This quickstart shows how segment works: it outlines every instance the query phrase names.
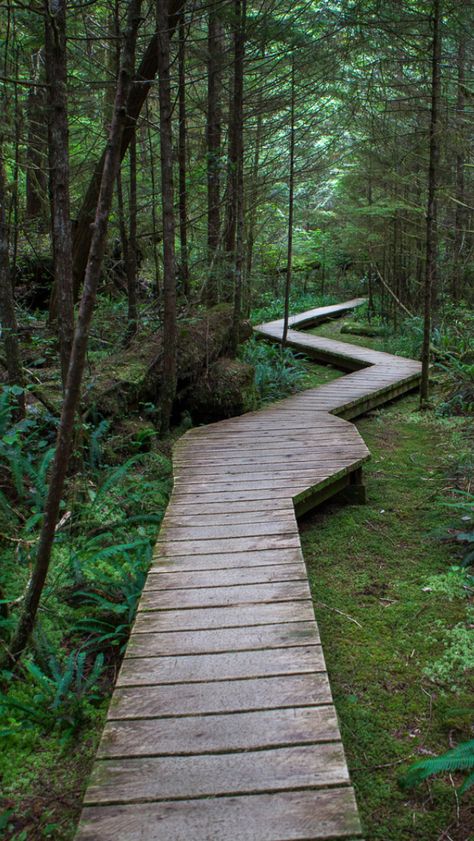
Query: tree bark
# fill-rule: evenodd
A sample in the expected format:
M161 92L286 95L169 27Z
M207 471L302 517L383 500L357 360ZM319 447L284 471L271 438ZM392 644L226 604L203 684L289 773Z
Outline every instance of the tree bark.
M282 346L285 347L287 339L288 330L290 295L292 276L293 244L294 191L294 169L295 147L295 63L294 54L292 54L291 75L291 102L290 125L290 151L289 174L288 224L287 259L285 286L284 315L284 322L282 340Z
M465 35L461 34L458 47L457 64L457 92L456 115L456 201L453 250L454 250L452 293L454 301L458 301L462 294L463 278L463 262L462 258L465 235L466 217L465 179L464 175L465 163L465 128L464 124L465 98Z
M242 279L244 256L244 189L243 166L243 97L244 75L245 41L246 0L235 0L236 29L234 36L234 98L233 107L235 167L235 236L234 291L233 330L233 351L237 352L239 341L239 330L241 315L242 291Z
M157 298L159 298L161 289L160 268L158 248L159 237L156 207L157 202L156 197L155 160L150 120L151 114L149 106L149 101L147 101L146 117L147 119L147 134L149 154L150 170L150 176L152 195L152 204L151 208L153 232L152 236L153 244L153 251L155 274L155 293Z
M442 46L441 29L441 0L433 0L432 78L431 93L430 140L428 182L428 198L426 222L426 258L424 292L424 324L422 354L421 353L422 371L420 389L420 408L426 407L429 399L429 375L433 293L436 288L437 280L438 237L437 226L437 196L440 149L439 124L441 85L441 50Z
M84 274L92 238L92 227L107 150L105 150L96 165L78 215L73 245L74 287L75 298L78 297ZM149 92L158 69L158 35L156 34L151 38L128 94L125 109L127 117L122 136L119 160L123 160L129 146L136 122ZM186 0L170 0L168 14L168 30L170 38L177 25L179 12Z
M218 4L214 3L210 8L208 20L208 67L207 120L207 213L208 229L207 233L208 263L209 276L206 288L206 301L208 306L212 306L218 302L218 284L216 258L220 241L220 166L221 144L221 128L222 114L221 109L223 54L223 32L218 10Z
M10 645L9 656L11 665L15 666L25 649L32 631L48 571L65 479L72 446L75 416L80 397L80 391L87 349L89 333L106 241L109 216L112 204L113 190L121 158L121 142L127 118L125 108L133 74L133 58L137 34L140 23L140 0L130 0L113 116L100 186L99 195L84 283L84 289L73 342L71 357L57 438L36 558L31 578L26 592L21 615Z
M13 290L11 280L9 254L9 236L7 218L7 200L6 177L2 154L2 138L0 138L0 319L6 359L8 381L9 385L16 385L23 387L24 383L19 344ZM18 398L18 412L23 417L25 410L25 401L23 392Z
M129 197L129 232L127 254L126 258L127 278L128 311L127 340L136 334L138 327L137 273L137 176L136 131L135 131L130 144L129 153L129 166L130 174Z
M163 235L163 291L164 305L163 324L164 344L161 398L161 433L166 434L169 430L172 408L176 390L177 328L176 305L176 275L174 242L175 234L173 166L172 129L172 110L170 80L170 40L168 27L167 0L156 0L156 11L158 38L158 66L160 117L160 146Z
M69 136L67 101L66 9L66 0L46 0L44 13L45 25L45 61L48 86L49 177L49 187L51 211L51 222L54 268L54 281L58 303L58 328L62 382L65 387L72 345L74 328L73 277L72 268L72 239L70 213L70 183L68 142Z
M249 207L248 218L248 228L246 248L246 293L245 310L247 315L250 311L251 307L251 284L256 227L258 199L258 184L260 157L260 150L261 144L263 123L262 104L262 93L260 90L259 98L254 155L251 178Z
M179 172L179 218L180 240L180 277L184 295L189 298L189 281L188 246L187 232L188 222L187 218L186 151L186 91L185 68L185 27L184 10L182 9L179 16L178 37L178 99L179 115L178 119L179 125L178 150Z

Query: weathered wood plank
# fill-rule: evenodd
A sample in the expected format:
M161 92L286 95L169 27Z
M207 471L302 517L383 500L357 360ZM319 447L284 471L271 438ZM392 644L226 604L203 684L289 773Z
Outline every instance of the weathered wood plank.
M166 527L181 526L196 526L201 527L209 523L213 525L239 525L243 523L255 523L270 522L281 518L289 522L294 520L294 508L275 508L259 511L249 507L245 510L213 512L208 512L208 506L197 503L193 506L183 506L182 511L188 511L186 514L174 509L172 514L166 516Z
M165 755L190 755L202 753L226 752L307 744L340 740L336 712L332 705L327 706L238 713L226 715L216 715L107 722L98 752L100 758L108 758Z
M319 643L319 634L315 620L303 622L295 622L284 624L245 626L237 628L223 628L200 631L171 631L160 633L132 633L127 648L125 657L157 656L165 654L170 656L231 651L249 650L263 648L272 649L286 646L315 645Z
M194 540L185 540L173 542L169 540L165 543L159 545L158 551L165 557L176 555L191 554L200 552L203 554L228 552L249 550L256 551L277 548L298 548L300 544L298 534L289 534L264 536Z
M155 686L148 687L146 692L140 687L116 687L109 710L109 719L123 719L146 718L163 716L200 715L215 713L228 713L290 707L331 704L332 698L326 673L308 674L235 680L218 682Z
M222 569L231 569L292 563L304 563L300 546L292 548L288 548L253 551L243 551L228 553L214 553L198 552L192 555L174 555L169 558L162 557L155 549L154 562L150 572L167 571L165 572L188 570L192 571Z
M169 572L150 572L144 589L151 591L158 589L175 589L209 587L216 587L246 584L244 585L289 581L306 580L306 566L302 563L296 564L279 564L275 566L260 566L208 571L188 571L184 572L171 568Z
M297 674L324 671L325 665L320 645L314 646L204 654L184 656L153 656L124 659L117 681L115 686L145 686L175 683L185 683L259 677L283 674Z
M129 803L244 793L250 793L347 784L349 779L341 743L321 743L313 745L225 754L169 757L145 757L115 760L101 760L95 764L84 801L88 805L122 802Z
M360 826L353 792L348 787L328 790L309 790L269 794L164 802L148 804L86 808L77 841L172 841L273 841L323 841L346 838L350 841L360 837Z
M158 632L184 630L202 630L216 628L227 628L247 626L256 626L281 622L311 621L314 617L314 612L311 600L300 600L295 602L261 603L223 607L215 607L178 610L144 611L138 611L133 629L134 633L147 632Z
M174 610L186 608L224 607L232 605L241 605L251 603L275 603L281 601L293 602L300 599L305 600L310 598L309 586L307 581L287 581L274 583L241 585L205 588L169 590L144 590L141 598L139 611Z
M270 520L268 522L215 525L182 526L174 525L169 527L167 521L163 527L156 545L158 549L164 543L170 541L215 539L220 537L224 538L262 536L293 534L297 529L296 519L294 515L290 518L285 518Z

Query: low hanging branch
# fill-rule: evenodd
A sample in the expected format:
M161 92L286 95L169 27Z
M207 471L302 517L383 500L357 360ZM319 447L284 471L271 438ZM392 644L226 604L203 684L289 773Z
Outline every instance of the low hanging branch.
M72 445L75 418L79 401L90 327L105 247L109 216L112 204L113 190L119 167L122 138L127 119L126 104L131 85L133 70L133 60L140 19L141 0L130 0L128 10L121 64L118 79L114 110L102 175L100 189L87 264L80 310L75 331L55 452L34 569L26 592L21 615L10 646L9 654L10 666L16 666L26 647L33 628L40 600L48 572L65 479Z

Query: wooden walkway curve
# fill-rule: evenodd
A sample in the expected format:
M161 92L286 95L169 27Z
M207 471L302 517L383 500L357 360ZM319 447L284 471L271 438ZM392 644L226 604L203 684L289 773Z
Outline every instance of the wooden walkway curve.
M292 346L353 373L318 388L296 394L265 409L189 431L175 446L174 487L115 692L85 799L76 841L300 841L360 838L360 826L317 629L295 516L346 485L359 481L361 466L370 455L356 428L346 420L416 386L420 376L420 363L294 330L343 313L362 303L357 299L341 305L317 309L292 318L287 340ZM257 327L258 334L279 342L283 333L281 320Z

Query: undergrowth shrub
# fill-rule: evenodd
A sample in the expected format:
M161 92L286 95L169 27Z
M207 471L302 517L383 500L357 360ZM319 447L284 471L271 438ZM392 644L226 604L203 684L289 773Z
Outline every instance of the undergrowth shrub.
M129 634L152 555L152 550L170 492L170 462L156 451L135 454L117 468L105 463L109 423L99 419L96 424L78 425L75 457L81 468L68 479L52 553L50 570L41 603L37 626L23 669L16 677L3 671L0 699L0 729L12 744L27 730L71 735L92 720L95 710L109 690ZM6 647L14 627L35 556L56 432L56 420L30 402L25 419L15 419L15 391L6 387L0 397L0 634Z
M289 348L283 348L278 345L267 344L254 338L242 345L241 356L242 360L252 366L255 371L255 385L259 403L263 404L289 395L297 390L301 385L306 374L306 370L301 357Z
M42 668L31 660L25 663L26 680L23 686L12 678L9 693L0 692L0 710L4 723L0 734L4 737L34 726L47 732L56 729L63 732L66 737L70 736L86 722L95 703L99 701L103 694L97 687L103 671L104 659L103 654L98 654L92 662L87 662L85 651L72 651L63 663L51 652Z

